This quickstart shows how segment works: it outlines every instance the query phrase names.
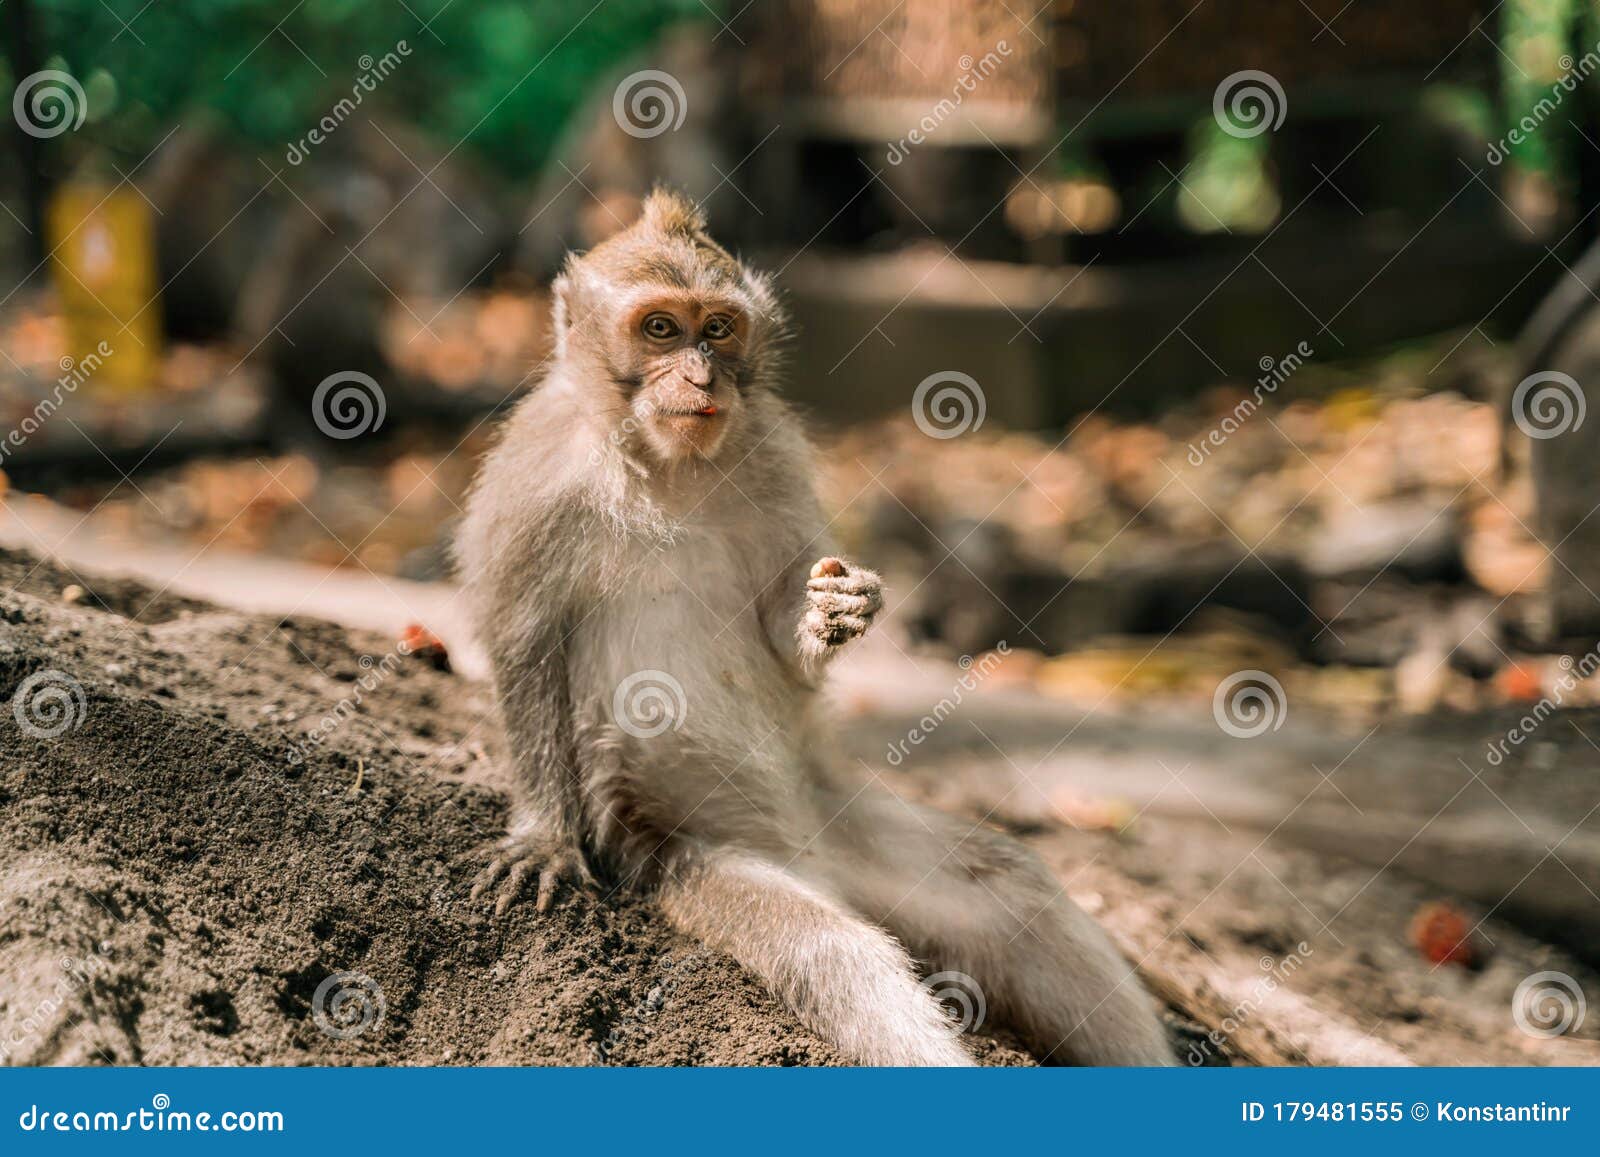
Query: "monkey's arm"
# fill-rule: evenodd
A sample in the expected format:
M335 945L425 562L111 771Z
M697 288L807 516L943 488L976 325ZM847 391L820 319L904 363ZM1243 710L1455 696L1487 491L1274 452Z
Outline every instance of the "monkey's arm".
M474 899L503 879L496 903L497 916L516 900L532 873L538 872L537 909L546 911L554 900L556 887L565 880L590 881L583 841L584 819L581 779L578 770L562 620L533 615L519 607L501 621L526 623L524 631L505 630L493 637L489 648L495 686L507 747L517 784L511 825L504 849L479 878L473 889Z

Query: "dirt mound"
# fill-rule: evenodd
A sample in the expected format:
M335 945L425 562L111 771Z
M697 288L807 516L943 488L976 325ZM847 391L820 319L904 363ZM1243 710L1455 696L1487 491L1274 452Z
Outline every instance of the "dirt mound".
M486 689L398 651L392 641L319 622L232 614L119 582L61 594L80 579L13 552L0 555L0 814L0 1058L10 1063L223 1064L437 1063L812 1064L839 1060L731 961L670 933L639 900L568 898L545 918L523 905L498 922L467 904L468 884L503 829L507 801L484 749ZM1015 1049L989 1040L978 1045L990 1062L1026 1062Z

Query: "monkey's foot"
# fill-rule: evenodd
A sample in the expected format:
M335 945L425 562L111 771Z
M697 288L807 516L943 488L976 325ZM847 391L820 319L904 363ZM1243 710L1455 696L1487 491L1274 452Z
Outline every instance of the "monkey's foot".
M477 875L468 898L474 904L492 892L495 896L494 915L500 917L521 897L530 880L537 878L535 909L541 913L549 910L563 884L586 889L596 885L581 854L570 850L553 850L547 840L538 836L509 838L500 853Z
M825 653L863 635L882 606L882 584L878 574L834 558L824 558L813 567L807 583L807 609L801 621L798 633L803 650L813 654Z

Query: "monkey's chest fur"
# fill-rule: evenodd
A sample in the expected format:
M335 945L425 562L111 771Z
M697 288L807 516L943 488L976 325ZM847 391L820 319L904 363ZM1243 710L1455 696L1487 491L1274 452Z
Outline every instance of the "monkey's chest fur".
M763 620L764 590L789 560L770 551L763 555L709 526L689 531L660 553L642 549L619 569L625 576L602 606L574 632L570 654L573 703L588 705L579 727L584 760L592 770L601 828L623 822L622 838L648 832L786 847L807 824L811 721L814 693L799 683Z

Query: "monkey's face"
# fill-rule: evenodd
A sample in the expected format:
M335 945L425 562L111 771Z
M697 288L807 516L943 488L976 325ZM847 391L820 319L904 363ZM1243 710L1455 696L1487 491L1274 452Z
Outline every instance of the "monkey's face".
M634 419L651 451L664 462L714 456L742 415L744 402L741 379L749 321L743 308L733 299L656 292L623 313L624 333L617 335L629 363L622 376L634 389L630 401Z

